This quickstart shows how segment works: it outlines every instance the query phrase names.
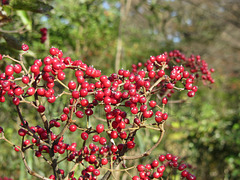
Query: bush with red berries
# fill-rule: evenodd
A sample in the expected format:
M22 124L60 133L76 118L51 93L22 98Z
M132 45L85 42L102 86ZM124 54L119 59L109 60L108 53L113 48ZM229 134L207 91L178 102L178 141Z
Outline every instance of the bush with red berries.
M201 79L206 85L214 82L211 76L215 69L209 69L207 63L198 56L193 55L188 58L177 50L151 57L144 63L133 64L131 70L122 69L108 76L102 74L100 70L86 64L80 60L74 60L69 57L64 57L63 52L55 47L50 48L50 54L42 59L38 59L28 68L24 62L24 56L30 48L24 43L18 60L8 55L0 55L0 60L6 60L7 64L4 72L0 72L0 102L4 103L9 98L15 106L21 123L17 134L22 138L22 143L17 145L14 144L4 136L4 129L0 127L1 139L12 145L20 154L28 173L41 179L105 179L110 179L112 174L118 165L122 164L125 171L135 168L140 173L133 176L129 173L130 179L139 180L144 179L160 179L166 173L165 169L169 168L181 171L182 179L193 180L197 178L188 171L189 166L176 156L169 154L161 155L149 164L140 164L131 168L124 167L124 161L136 160L150 155L162 141L165 132L164 125L168 118L166 107L171 101L172 96L176 93L182 91L190 98L196 95L198 88L195 84ZM152 147L141 154L129 155L128 151L133 151L137 147L135 139L137 133L146 127L159 132L159 139ZM37 158L42 158L51 169L51 175L43 176L29 167L26 156L26 151L34 151ZM70 98L57 118L51 119L46 110L49 104L59 103L63 96ZM25 117L22 112L23 105L33 108L42 120L35 125ZM81 138L81 142L72 139L68 143L64 138L65 133L73 133ZM60 168L60 163L68 162L72 167L69 171ZM74 175L77 166L83 167L80 177ZM99 112L103 113L105 117L100 117ZM75 75L69 78L71 74Z

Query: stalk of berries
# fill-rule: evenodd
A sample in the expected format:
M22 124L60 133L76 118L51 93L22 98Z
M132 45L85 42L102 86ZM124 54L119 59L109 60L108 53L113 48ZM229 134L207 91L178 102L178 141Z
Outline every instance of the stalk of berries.
M132 160L147 156L160 144L164 134L164 125L168 117L165 107L171 100L174 93L181 91L185 91L188 97L194 97L198 89L195 84L200 78L206 84L215 83L211 76L213 69L208 69L207 63L198 56L192 56L186 59L185 55L176 50L156 56L152 56L144 63L133 64L131 71L123 69L109 76L103 75L100 70L86 64L80 60L72 60L71 57L63 57L63 51L53 47L49 50L50 55L46 56L43 60L36 59L30 67L26 67L23 60L23 55L28 52L29 47L23 43L22 48L23 52L20 56L19 60L6 55L0 55L0 60L5 59L11 60L16 64L11 64L7 65L4 72L0 73L0 102L5 102L5 97L10 97L17 110L21 123L18 133L23 139L21 147L14 149L23 153L30 148L35 151L35 156L51 162L53 169L55 175L51 175L48 179L56 179L69 178L74 179L74 172L78 165L87 164L79 179L96 179L100 174L100 169L109 163L113 167L119 164L123 160ZM135 136L138 131L145 128L150 128L159 131L159 139L156 144L144 153L133 156L127 156L127 152L135 147ZM68 96L69 100L63 109L58 118L52 119L45 113L46 106L55 102L63 96ZM24 120L20 108L22 103L27 103L30 107L34 108L42 120L42 124L38 124L34 125ZM57 166L63 161L54 161L57 155L74 164L73 168L70 172L65 172ZM82 142L78 143L73 140L69 143L64 142L64 133L75 133L80 135ZM69 71L74 71L74 76L68 82ZM95 113L102 110L104 118ZM97 125L94 127L90 126L90 121ZM154 175L150 173L149 177L154 177ZM35 171L35 176L40 177ZM81 123L85 120L86 124Z

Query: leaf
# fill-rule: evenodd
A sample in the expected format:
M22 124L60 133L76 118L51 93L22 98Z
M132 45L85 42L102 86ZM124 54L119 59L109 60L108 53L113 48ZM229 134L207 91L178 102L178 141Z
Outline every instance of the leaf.
M11 35L9 34L3 33L1 34L3 38L4 38L8 45L9 46L12 48L19 50L21 50L21 43L18 39Z
M48 4L45 3L39 0L11 0L10 3L10 7L11 5L14 9L30 11L38 13L45 13L50 11L53 7Z
M17 14L21 19L24 25L26 25L26 29L30 31L32 30L32 21L30 17L29 16L26 11L21 10L17 10L16 12Z

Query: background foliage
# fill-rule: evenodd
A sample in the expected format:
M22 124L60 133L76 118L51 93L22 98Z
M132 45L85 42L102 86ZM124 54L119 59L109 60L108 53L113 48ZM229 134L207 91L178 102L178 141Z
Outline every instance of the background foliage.
M103 73L108 74L122 67L130 69L131 64L144 61L151 55L157 55L169 50L178 49L187 54L199 54L216 70L214 78L216 83L208 88L200 86L197 96L185 103L175 104L168 108L169 119L167 125L167 134L155 155L168 152L178 155L183 158L188 158L195 170L198 179L240 179L240 173L240 139L240 106L239 102L240 98L239 62L240 48L240 2L236 0L185 0L181 1L171 0L68 0L63 1L59 0L32 0L10 0L8 5L1 6L0 19L0 54L8 54L17 57L22 43L26 43L31 47L26 61L30 63L37 59L42 58L48 54L47 49L53 46L62 49L66 56L70 56L74 59L82 59L85 63L94 65L97 69L102 69ZM25 171L18 154L10 150L4 142L0 141L1 152L0 159L0 177L7 176L16 179L32 179ZM20 138L15 134L19 121L13 107L9 104L0 104L0 124L5 129L5 133L8 138L13 139L16 144L20 143ZM137 144L140 152L152 145L148 138L156 139L154 135L146 130L138 138ZM30 165L42 173L48 173L46 168L36 161L33 154L29 154ZM40 39L41 35L40 30L43 26L48 29L47 39L45 43L41 43ZM25 110L25 114L29 120L37 122L37 117L29 110ZM0 62L0 68L2 71L4 65L10 62ZM122 174L121 179L127 178L126 174ZM135 162L127 162L128 167ZM56 112L61 108L53 107ZM151 162L147 158L142 161Z

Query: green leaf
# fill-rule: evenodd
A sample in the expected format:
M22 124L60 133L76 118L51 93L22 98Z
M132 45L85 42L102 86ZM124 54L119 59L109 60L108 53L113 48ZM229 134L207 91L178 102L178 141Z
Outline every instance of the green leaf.
M38 13L45 13L50 11L53 7L39 0L11 0L10 3L10 7L11 5L14 9L30 11Z
M24 25L26 25L26 29L30 31L32 30L32 21L30 17L29 16L26 11L21 10L17 10L16 12L17 14L21 19Z
M1 34L7 43L9 47L10 46L12 48L19 50L21 50L21 43L18 39L11 35L4 33Z

